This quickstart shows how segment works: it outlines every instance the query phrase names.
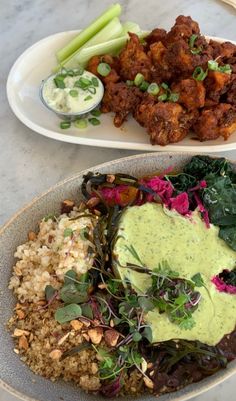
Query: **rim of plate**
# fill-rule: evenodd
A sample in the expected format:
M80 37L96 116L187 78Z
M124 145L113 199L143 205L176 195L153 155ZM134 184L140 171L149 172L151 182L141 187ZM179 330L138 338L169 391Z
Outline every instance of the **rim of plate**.
M91 170L91 168L96 170L102 168L107 167L109 168L111 164L117 164L122 161L126 161L138 159L141 160L150 157L159 157L155 151L151 153L144 153L121 158L106 162L78 172L52 186L47 190L35 197L28 203L19 209L0 229L0 237L8 227L8 226L15 222L13 221L26 210L49 193L71 181L75 180L76 178L85 174ZM227 369L219 371L221 376L214 379L214 377L217 373L210 376L199 382L190 384L189 387L194 386L194 389L190 389L187 394L180 395L174 399L177 401L186 401L207 391L231 377L236 373L236 365ZM39 400L20 392L0 378L0 387L7 391L11 394L25 401L37 401ZM188 155L184 152L177 151L179 152L166 152L164 156L168 158L184 155ZM190 157L201 153L200 152L187 152ZM228 158L226 159L236 166L236 162ZM220 156L216 154L211 154L211 157L219 158ZM157 398L154 396L150 395L149 400ZM200 389L194 385L200 385ZM141 397L136 399L141 401ZM184 389L180 389L179 391L181 392ZM208 382L209 378L211 382Z
M200 145L182 145L181 141L175 144L171 144L164 146L133 142L126 142L109 139L103 139L85 138L66 134L45 128L35 123L29 118L24 115L18 108L14 99L12 82L13 82L12 76L13 77L23 59L33 50L44 43L48 41L48 39L62 36L66 34L78 33L81 30L72 30L68 31L60 32L48 36L38 41L26 49L16 60L10 70L7 78L6 91L9 105L16 117L26 126L35 132L51 139L52 139L64 142L90 146L110 148L132 150L148 152L195 152L195 150L203 153L210 152L216 152L227 151L236 149L236 138L234 143L224 143L225 141L221 144ZM207 40L214 40L220 43L229 40L224 38L205 35ZM236 41L230 40L230 42L236 45Z

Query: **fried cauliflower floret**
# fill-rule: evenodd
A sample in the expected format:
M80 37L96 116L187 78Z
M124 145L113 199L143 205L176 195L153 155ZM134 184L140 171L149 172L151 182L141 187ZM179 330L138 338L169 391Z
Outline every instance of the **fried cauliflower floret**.
M180 104L166 102L165 104L161 102L154 104L151 101L149 104L145 102L140 104L135 114L136 120L145 126L150 136L150 140L153 145L156 144L164 146L170 143L174 143L179 141L183 139L187 134L189 129L193 122L193 118L195 117L195 113L187 113Z
M192 34L200 34L200 31L198 23L192 20L192 18L188 16L188 17L181 15L176 19L175 24L171 29L166 36L165 41L165 43L171 44L183 39L186 41L188 41Z
M231 78L230 74L225 73L218 71L213 71L209 70L208 73L207 77L204 82L206 88L207 98L208 98L214 101L219 102L220 96L226 92L228 88L228 85L231 79Z
M142 94L140 90L136 87L128 87L125 83L122 82L118 83L109 83L106 87L105 92L102 103L101 111L105 113L111 111L116 113L114 119L114 124L116 127L120 127L128 115L128 114L133 112L141 100Z
M209 45L212 47L213 51L213 57L214 59L219 57L222 60L226 58L226 59L232 57L236 54L236 45L230 42L219 43L219 42L212 40L210 40Z
M216 106L207 109L203 109L202 113L193 127L194 130L201 142L202 141L216 139L221 136L226 140L236 129L236 109L232 106L228 104L221 103Z
M102 56L94 56L90 59L87 68L88 72L89 71L100 78L103 82L103 83L107 84L111 82L115 83L115 82L119 81L120 78L118 73L119 69L119 63L117 58L113 58L113 57L109 55L106 55ZM101 76L97 71L98 65L102 62L106 63L110 65L111 69L110 73L105 77Z
M149 35L145 38L145 41L147 45L147 48L149 48L151 44L158 42L163 42L165 39L167 34L166 30L157 28L155 28L155 29L151 31Z
M125 47L121 52L119 57L120 59L120 74L123 80L134 80L137 73L143 74L145 80L149 81L151 74L151 61L147 54L145 53L144 48L141 43L137 35L133 33L129 33L130 39L127 43Z
M230 86L227 92L227 98L226 96L227 103L229 103L235 106L236 106L236 75L235 78L230 85Z
M184 79L178 82L179 83L174 83L171 88L173 92L178 93L179 95L178 103L179 103L185 106L188 110L200 108L204 106L205 100L205 88L202 82L196 80L192 78L188 78L190 79Z

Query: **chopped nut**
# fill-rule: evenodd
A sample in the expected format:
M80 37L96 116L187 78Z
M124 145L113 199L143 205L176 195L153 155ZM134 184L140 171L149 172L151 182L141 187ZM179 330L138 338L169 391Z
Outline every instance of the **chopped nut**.
M66 339L67 339L70 334L70 332L69 332L66 334L61 338L60 339L58 342L58 345L62 345Z
M153 367L153 363L151 362L149 362L147 366L149 370L150 369Z
M28 234L28 240L31 241L35 241L37 237L36 233L32 231L29 231Z
M107 174L106 179L107 182L109 183L113 183L115 180L115 175Z
M45 306L46 305L46 301L44 300L39 300L38 302L37 300L37 305L40 306Z
M99 210L95 209L94 210L94 214L97 216L101 216L101 212Z
M91 325L90 321L89 321L86 319L80 318L80 320L83 324L84 325L87 327L89 327Z
M52 358L54 360L58 360L60 359L62 355L62 351L58 349L53 349L55 350L51 351L49 355L51 359Z
M19 339L19 348L22 349L26 350L30 347L29 346L27 339L25 335L22 335Z
M144 382L146 386L147 387L151 389L155 388L154 387L154 384L152 380L145 376L146 377L143 377Z
M108 286L104 283L99 283L98 286L99 289L106 289L107 287Z
M110 326L113 327L114 327L115 323L114 325L114 322L112 318L110 321Z
M143 373L145 373L147 369L148 366L146 360L143 358L142 357L141 369Z
M14 352L17 354L19 354L19 350L15 348L14 347Z
M34 338L34 337L33 333L31 333L29 338L29 342L31 342Z
M98 367L97 363L93 362L91 365L91 370L92 374L96 374L98 371Z
M96 197L91 197L93 198L90 198L86 204L87 207L90 208L94 208L100 201L100 199Z
M20 309L17 309L16 312L17 315L19 320L26 318L25 317L25 312Z
M21 309L22 308L22 304L18 303L17 303L14 309L17 310L17 309Z
M62 215L64 213L68 213L72 211L74 206L75 206L75 205L74 201L67 199L65 200L61 203L61 211Z
M23 335L27 336L31 333L30 332L26 330L22 330L17 328L14 330L13 336L18 337L23 336Z
M86 207L85 203L82 201L79 205L78 209L79 211L83 211Z
M101 342L103 335L103 329L100 327L95 327L97 328L89 329L88 331L88 335L91 340L92 343L97 345L98 344Z
M154 370L153 370L148 374L152 377L154 374Z
M117 331L112 329L109 329L105 331L104 336L105 341L107 345L112 347L116 346L117 343L120 335Z
M84 339L85 337L85 339L88 343L90 340L90 338L88 334L87 333L83 333L82 335Z
M83 323L81 321L77 320L73 320L70 322L70 326L71 325L73 329L77 331L77 330L81 330L82 326L83 328Z
M14 270L15 274L18 276L22 276L22 272L20 267L16 266L15 265Z

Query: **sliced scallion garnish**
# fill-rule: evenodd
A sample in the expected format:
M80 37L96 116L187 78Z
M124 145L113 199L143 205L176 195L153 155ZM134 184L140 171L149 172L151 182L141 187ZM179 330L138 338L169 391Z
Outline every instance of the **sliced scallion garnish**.
M69 91L69 95L73 97L77 97L78 95L78 91L75 89L73 89Z
M90 112L90 113L92 116L99 117L101 115L101 111L97 109L95 109Z
M215 60L209 60L208 63L208 69L212 71L216 71L224 73L231 74L232 70L230 65L228 64L221 66L219 66L218 62Z
M87 126L87 120L85 119L79 119L74 122L75 127L81 129L85 129Z
M164 81L161 85L161 86L163 89L168 90L169 88L168 83L167 85Z
M92 84L94 87L98 87L99 86L99 82L97 78L95 77L94 76L91 80Z
M95 126L98 125L100 125L101 122L99 122L101 121L96 118L90 118L88 119L89 123L90 123Z
M200 66L197 66L194 71L192 76L193 76L194 79L198 81L203 81L206 77L208 73L208 70L204 71Z
M154 96L158 94L160 90L159 86L155 83L152 83L148 86L147 91L148 93Z
M144 81L140 84L139 89L144 92L148 89L149 85L150 84L146 81Z
M195 47L195 42L198 37L198 35L194 34L190 36L189 44L190 50L192 54L197 54L201 53L202 49L202 47L201 46L197 47Z
M92 97L93 96L89 95L85 97L84 100L87 101L92 99Z
M177 102L179 99L179 95L180 94L176 93L173 92L169 94L168 101L173 102Z
M62 75L58 75L54 78L54 82L57 88L64 89L65 87L64 78L66 77Z
M102 76L105 77L110 74L111 69L110 65L106 63L102 62L101 64L100 62L97 68L97 72Z
M96 92L96 88L92 86L87 89L90 93L95 94Z
M139 73L137 73L134 79L134 83L136 86L140 86L144 80L144 78L143 74Z
M159 96L158 95L158 100L161 101L166 101L168 97L167 93L165 93L163 94Z
M74 68L74 76L82 75L84 72L84 68L82 66L78 66L75 70Z
M66 129L70 128L71 124L71 122L69 121L62 121L60 124L60 128L62 129Z
M130 80L127 80L126 82L127 86L133 86L134 85L134 81Z

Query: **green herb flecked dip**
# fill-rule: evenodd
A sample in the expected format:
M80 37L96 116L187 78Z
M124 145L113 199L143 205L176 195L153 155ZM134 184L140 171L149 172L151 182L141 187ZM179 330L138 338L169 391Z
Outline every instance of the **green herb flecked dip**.
M143 263L151 269L155 269L163 260L167 260L172 269L178 272L181 277L190 280L193 275L201 273L206 288L202 287L198 289L202 296L198 308L193 314L196 324L192 329L184 330L170 321L165 313L160 314L157 309L147 313L144 320L152 327L153 343L175 339L198 340L209 345L216 345L224 335L233 331L236 323L236 296L218 291L211 281L212 277L218 274L224 269L233 269L236 262L236 253L222 240L218 236L219 228L213 225L208 229L197 210L189 217L185 217L160 205L152 203L147 203L142 206L129 207L124 213L121 219L116 243L114 249L114 255L122 266L126 266L127 263L138 263L126 247L133 245ZM116 268L122 280L129 279L133 288L139 293L145 293L151 282L150 276L130 270L126 267L121 267L116 264Z

